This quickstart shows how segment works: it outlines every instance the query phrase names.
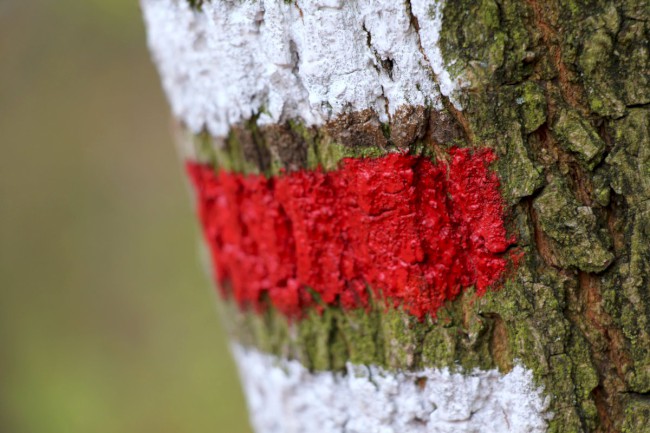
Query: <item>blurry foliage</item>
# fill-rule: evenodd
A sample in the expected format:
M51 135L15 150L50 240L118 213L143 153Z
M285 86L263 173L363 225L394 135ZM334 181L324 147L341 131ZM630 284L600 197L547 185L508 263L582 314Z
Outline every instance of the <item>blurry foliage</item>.
M214 295L198 260L197 231L182 173L170 136L168 109L147 52L140 11L134 0L29 0L0 0L0 322L0 431L10 433L218 432L231 433L249 432L238 379L213 307Z

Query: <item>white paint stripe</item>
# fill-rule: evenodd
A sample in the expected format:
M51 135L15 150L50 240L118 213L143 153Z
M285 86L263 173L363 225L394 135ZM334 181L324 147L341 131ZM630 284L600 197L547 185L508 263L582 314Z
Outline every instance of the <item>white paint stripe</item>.
M547 430L548 400L534 384L531 372L518 365L510 373L502 374L495 370L474 372L465 374L451 373L446 369L427 369L415 372L390 372L375 366L347 365L347 374L324 372L313 373L304 368L299 362L285 360L234 344L233 351L240 370L253 426L258 433L389 433L422 433L426 432L449 433L539 433Z
M371 108L378 112L382 120L386 120L402 105L430 105L441 109L440 92L430 73L435 70L445 95L451 95L457 83L447 73L437 44L442 20L441 7L430 1L413 0L413 10L424 13L433 6L436 11L434 15L420 16L420 36L413 27L404 2L391 0L311 0L288 2L277 0L259 0L249 1L215 0L205 3L200 12L190 9L187 0L140 0L148 30L148 41L174 112L192 131L199 132L205 125L213 135L224 136L231 125L248 118L263 107L264 113L259 120L263 124L298 118L311 125L320 125L339 114ZM390 75L381 63L393 65ZM420 50L419 38L424 42L425 57Z
M438 79L438 83L442 94L448 97L456 109L461 110L461 105L456 96L456 90L469 86L469 82L463 76L453 76L447 68L447 64L443 58L440 46L440 33L442 29L443 9L445 2L444 0L433 1L421 0L411 0L412 12L417 19L420 27L420 35L422 47L432 68Z

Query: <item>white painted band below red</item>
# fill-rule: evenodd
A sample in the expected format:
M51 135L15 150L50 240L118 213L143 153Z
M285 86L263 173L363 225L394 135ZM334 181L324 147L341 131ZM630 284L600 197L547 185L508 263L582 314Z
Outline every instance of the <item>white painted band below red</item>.
M384 122L402 105L430 105L438 109L442 108L440 94L445 94L460 109L454 94L457 89L464 86L463 79L449 75L438 44L442 25L442 0L411 0L411 11L418 20L419 32L413 25L407 2L388 0L301 0L297 1L263 0L242 1L218 0L204 2L200 11L190 9L188 0L140 0L148 30L149 44L175 115L195 133L206 127L214 136L225 136L231 126L262 110L259 124L279 123L291 119L300 119L310 125L320 125L340 114L373 108Z
M346 374L329 372L311 372L296 361L286 360L235 344L233 350L240 372L249 408L252 424L257 433L413 433L541 433L547 431L547 421L552 417L548 410L548 400L534 383L532 372L520 365L505 375L495 370L452 373L447 369L427 369L411 372L391 372L379 367L348 364Z

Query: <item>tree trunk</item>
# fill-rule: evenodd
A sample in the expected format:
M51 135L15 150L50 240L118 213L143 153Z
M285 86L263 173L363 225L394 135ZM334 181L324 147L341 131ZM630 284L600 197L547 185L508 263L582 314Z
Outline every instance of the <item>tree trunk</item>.
M279 0L232 1L141 0L151 48L178 124L179 140L197 196L197 206L248 401L253 425L258 432L650 432L650 200L650 91L649 30L650 6L646 0L408 1Z

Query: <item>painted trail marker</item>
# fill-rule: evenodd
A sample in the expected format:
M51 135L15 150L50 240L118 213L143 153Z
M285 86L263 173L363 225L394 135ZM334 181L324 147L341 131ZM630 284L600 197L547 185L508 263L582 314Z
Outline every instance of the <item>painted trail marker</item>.
M480 295L503 276L510 261L506 251L515 240L506 236L502 201L497 177L487 167L495 157L491 150L472 152L466 149L451 149L449 161L435 164L428 158L392 153L380 158L343 159L339 169L329 172L319 170L292 172L269 178L262 175L244 175L223 171L217 173L208 165L188 163L187 168L197 192L198 210L219 282L231 288L230 295L244 308L261 311L266 301L290 317L299 318L305 309L321 303L348 309L368 307L368 289L377 299L386 298L390 304L418 317L433 315L447 301L454 300L463 288L475 285Z

